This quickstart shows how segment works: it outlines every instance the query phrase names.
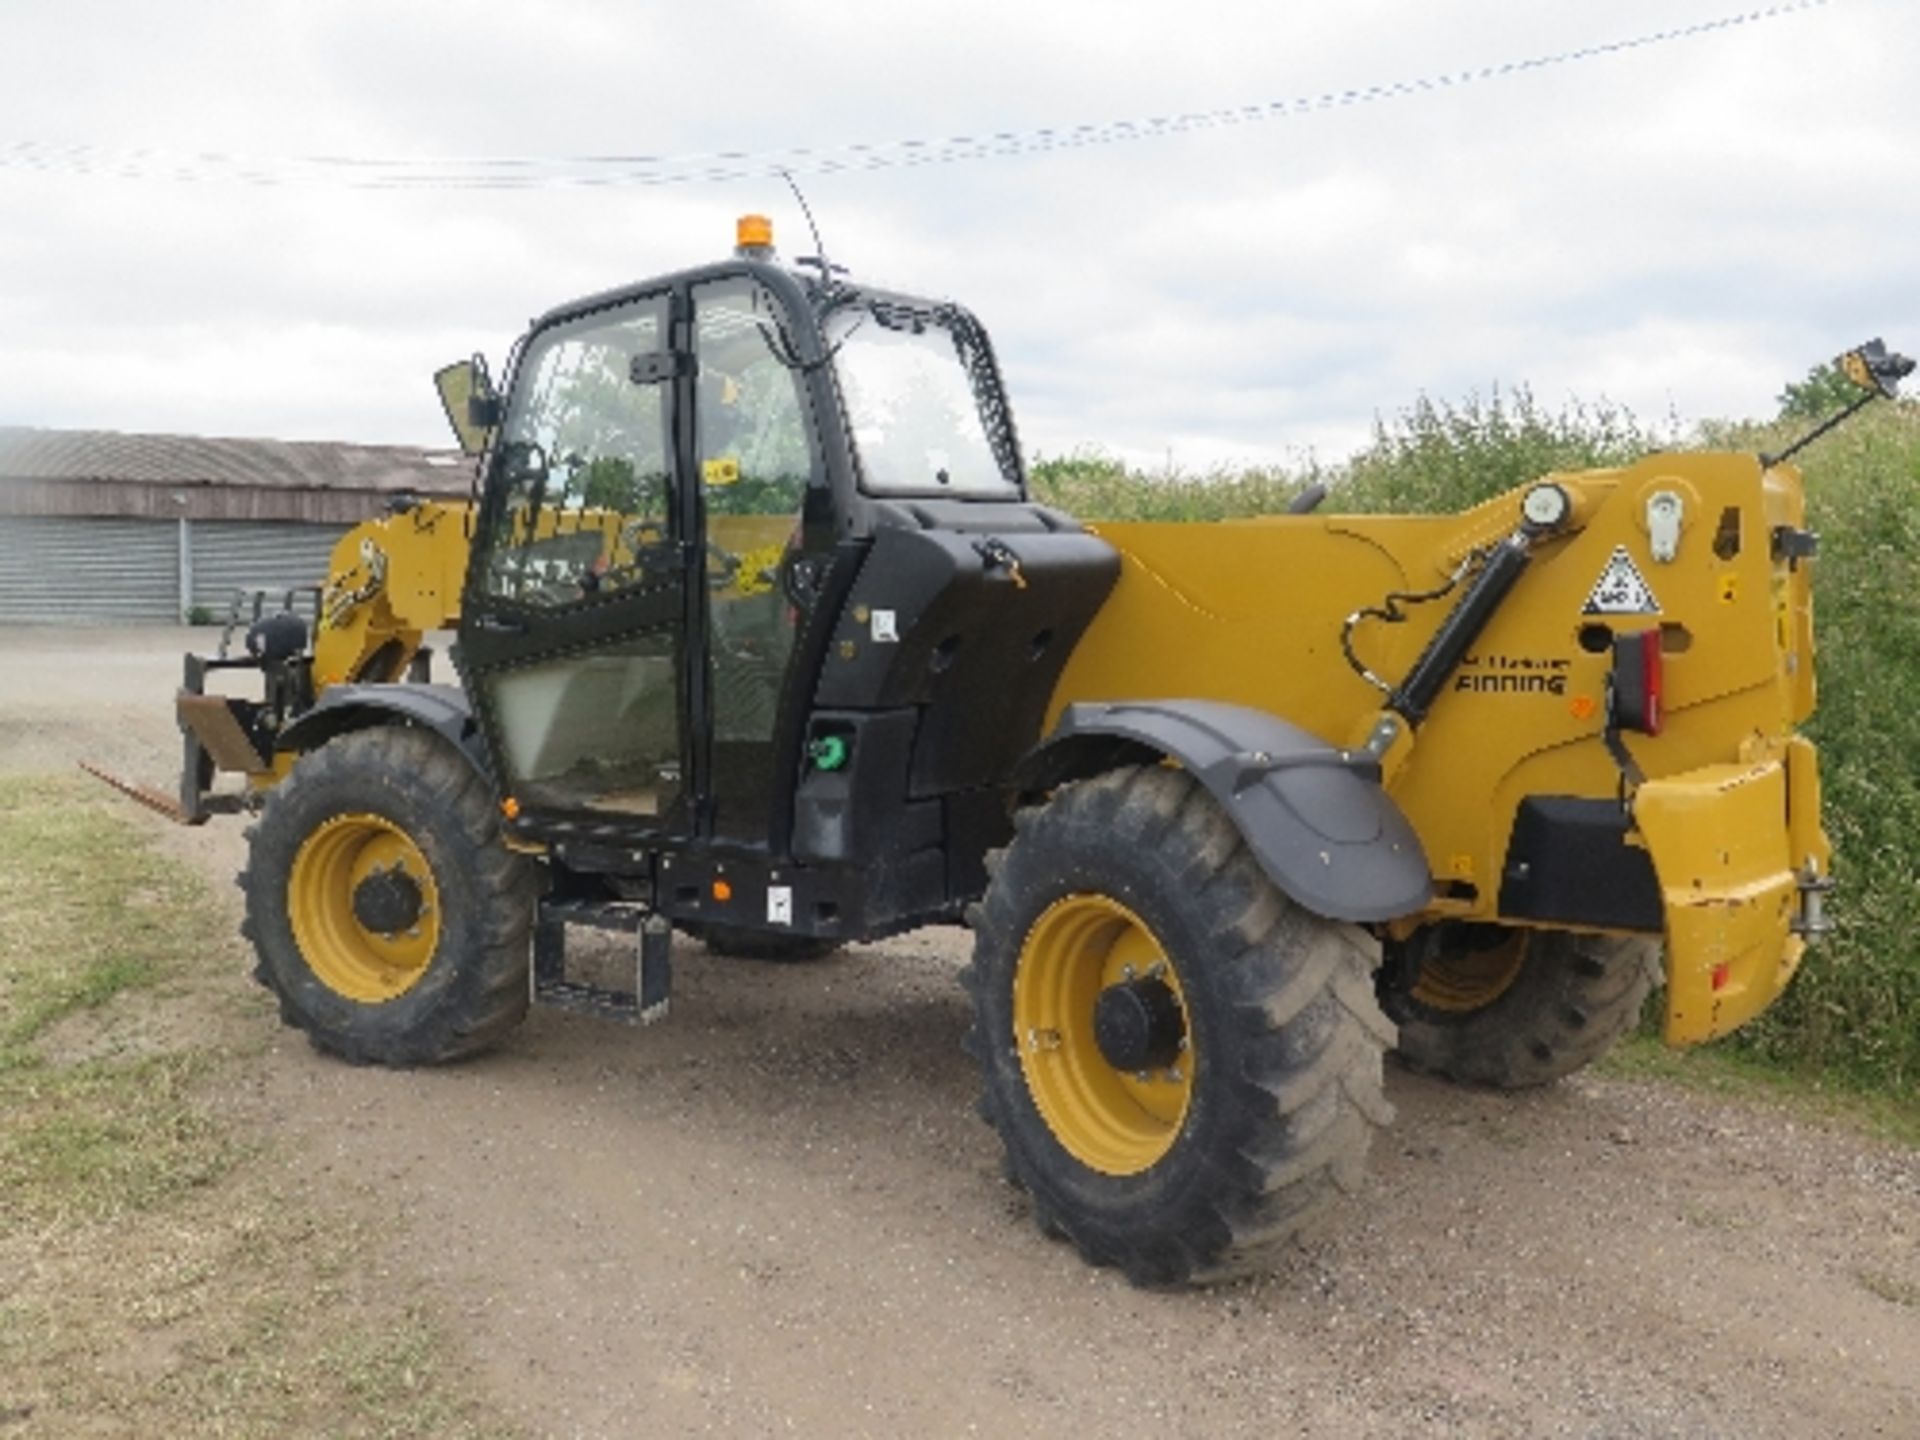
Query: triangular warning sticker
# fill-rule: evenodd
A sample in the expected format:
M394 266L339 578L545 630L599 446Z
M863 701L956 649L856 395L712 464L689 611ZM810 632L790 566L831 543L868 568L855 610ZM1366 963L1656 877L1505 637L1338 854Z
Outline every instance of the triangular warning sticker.
M1582 614L1658 614L1661 608L1651 589L1624 546L1616 546L1588 598Z

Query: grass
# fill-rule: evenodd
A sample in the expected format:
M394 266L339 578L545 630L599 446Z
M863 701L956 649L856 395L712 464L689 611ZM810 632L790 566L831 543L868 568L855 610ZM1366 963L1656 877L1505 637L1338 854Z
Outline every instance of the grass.
M0 1427L25 1422L24 1434L115 1433L227 1436L470 1436L496 1433L469 1396L467 1378L431 1315L375 1277L381 1242L373 1207L321 1210L306 1191L274 1179L273 1155L214 1114L205 1098L241 1053L221 1032L222 1006L203 992L228 983L239 959L232 944L207 941L227 929L202 884L144 844L137 828L81 781L0 778L0 1115L0 1394Z
M0 913L8 918L0 942L0 1068L10 1069L31 1061L33 1041L52 1025L75 1011L97 1007L123 991L152 985L164 974L179 972L191 956L192 937L173 933L168 921L191 903L195 888L188 878L165 870L144 853L114 844L122 837L111 818L96 806L63 803L75 786L39 778L12 782L0 790Z
M1855 1270L1855 1280L1868 1292L1891 1304L1911 1309L1920 1309L1920 1286L1904 1279L1881 1271Z
M1780 1004L1717 1049L1734 1060L1755 1062L1746 1073L1795 1076L1807 1087L1839 1085L1920 1107L1920 406L1877 404L1797 457L1806 477L1812 525L1823 537L1815 578L1820 702L1809 731L1821 746L1826 824L1836 846L1835 930L1816 950ZM1143 473L1097 457L1041 460L1033 467L1037 494L1085 518L1209 519L1281 511L1294 493L1315 480L1333 487L1325 508L1364 511L1454 511L1550 470L1625 463L1655 448L1778 449L1806 425L1647 426L1617 407L1572 405L1549 413L1523 388L1455 405L1426 399L1377 425L1372 443L1343 465L1188 476Z
M1860 1085L1844 1073L1837 1079L1802 1066L1782 1065L1750 1046L1726 1043L1684 1050L1671 1050L1657 1038L1657 1026L1650 1023L1642 1033L1627 1038L1597 1064L1600 1073L1635 1079L1651 1079L1678 1084L1703 1093L1731 1097L1749 1097L1758 1094L1813 1121L1836 1123L1915 1149L1920 1149L1920 1103L1908 1096Z

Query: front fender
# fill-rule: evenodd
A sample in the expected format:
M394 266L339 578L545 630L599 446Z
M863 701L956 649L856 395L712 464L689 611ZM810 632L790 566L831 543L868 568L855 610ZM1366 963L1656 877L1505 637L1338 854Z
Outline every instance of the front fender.
M1380 786L1378 761L1366 751L1342 750L1265 711L1203 700L1070 704L1051 737L1024 760L1014 779L1026 790L1043 789L1120 764L1171 758L1192 774L1218 801L1272 882L1307 910L1336 920L1377 923L1416 913L1430 904L1431 877L1420 841L1410 824Z
M482 775L490 774L481 740L465 693L459 686L406 683L338 684L326 688L316 704L284 727L275 739L276 751L309 751L343 733L377 724L405 723L437 732L469 760Z

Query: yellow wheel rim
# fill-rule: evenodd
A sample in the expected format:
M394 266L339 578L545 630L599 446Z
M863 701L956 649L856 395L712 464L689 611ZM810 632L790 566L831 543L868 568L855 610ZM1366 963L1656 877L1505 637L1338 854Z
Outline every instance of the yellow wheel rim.
M1524 966L1528 950L1528 932L1516 930L1500 943L1485 949L1460 948L1443 950L1434 945L1422 960L1411 993L1413 1000L1432 1010L1464 1014L1491 1004L1513 984Z
M1028 1090L1053 1136L1078 1162L1107 1175L1132 1175L1149 1169L1168 1153L1177 1139L1190 1105L1195 1054L1178 975L1148 926L1128 907L1104 895L1081 893L1059 899L1034 922L1023 943L1013 982L1014 1039ZM1103 1054L1095 1037L1095 1006L1105 988L1145 979L1162 980L1178 1003L1185 1032L1177 1058L1167 1067L1135 1072L1117 1070Z
M436 952L440 933L440 903L433 872L420 848L402 828L377 814L357 813L334 816L310 834L295 855L288 882L288 907L294 939L311 970L326 986L347 999L372 1005L395 999L420 981ZM369 927L356 912L355 897L364 881L397 872L418 891L419 903L411 921L386 932Z

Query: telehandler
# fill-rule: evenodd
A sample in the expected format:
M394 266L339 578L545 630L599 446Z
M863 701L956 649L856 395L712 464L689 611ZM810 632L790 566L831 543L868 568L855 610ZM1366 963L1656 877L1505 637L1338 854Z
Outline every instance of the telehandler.
M1809 534L1799 473L1780 456L1662 453L1624 468L1550 475L1453 516L1292 514L1211 524L1085 524L1033 501L994 350L966 308L855 284L824 261L781 263L764 219L745 218L732 258L554 308L514 345L498 392L478 358L440 372L442 401L477 469L473 504L413 503L357 528L337 548L312 633L291 613L252 626L245 656L188 657L181 810L204 819L218 771L244 772L253 805L243 927L285 1019L346 1060L411 1067L496 1045L536 1001L638 1020L665 1012L674 927L723 952L797 961L929 923L971 926L969 1051L980 1066L981 1106L1041 1227L1144 1285L1203 1280L1247 1270L1357 1175L1385 1103L1382 1058L1491 1087L1538 1085L1587 1065L1630 1028L1663 980L1665 1039L1683 1046L1728 1033L1781 994L1822 920L1830 873L1814 746L1795 731L1815 705ZM632 936L631 986L586 983L567 962L579 926ZM1912 364L1875 343L1844 358L1865 394L1889 393ZM457 624L457 685L424 683L425 634ZM245 667L264 676L260 699L207 694L208 676Z

